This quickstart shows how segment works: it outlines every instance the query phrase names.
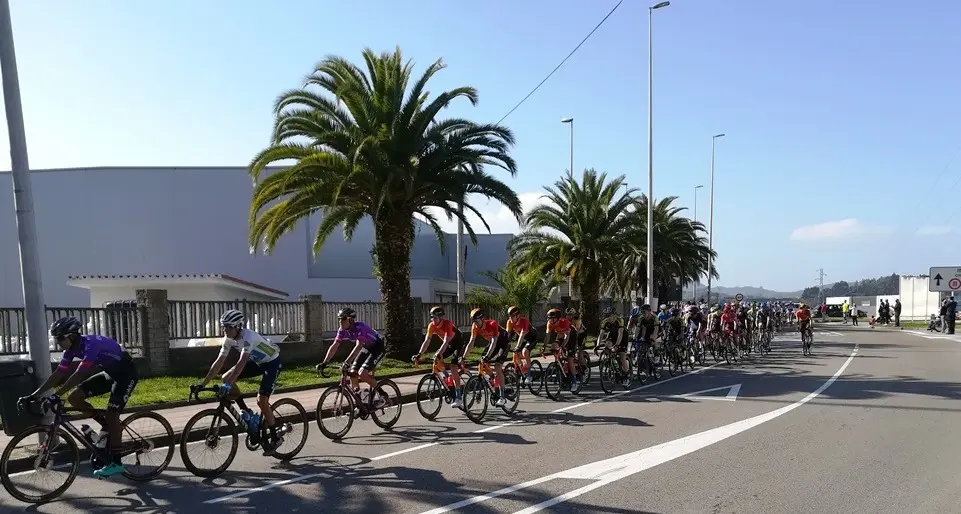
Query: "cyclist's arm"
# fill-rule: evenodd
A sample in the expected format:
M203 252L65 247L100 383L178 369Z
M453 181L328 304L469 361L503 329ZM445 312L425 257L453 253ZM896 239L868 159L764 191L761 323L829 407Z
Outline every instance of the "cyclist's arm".
M344 336L343 332L339 330L334 340L329 348L325 357L322 363L328 363L334 358Z
M466 343L462 357L466 363L468 356L471 352L477 338L477 335L473 329L467 344Z
M519 350L522 343L525 339L528 333L528 329L525 329L520 331L517 335L517 344L515 348L515 352Z
M58 385L67 377L69 369L69 360L63 359L57 369L29 396L33 397L37 397L49 389Z
M427 351L431 337L433 336L432 331L430 327L428 327L424 340L417 354L422 354ZM447 341L446 335L443 339L443 343L441 349L437 352L440 353L444 349L445 349Z
M362 348L362 345L359 337L356 341L355 345L351 352L345 360L344 362L347 363L347 362L354 363L359 353Z
M223 383L228 384L234 384L241 374L249 358L250 353L246 348L240 351L240 356L236 364L228 372L227 376L223 378Z
M227 358L229 351L229 347L225 342L222 346L221 350L214 362L212 364L207 374L201 383L201 386L206 385L214 376L220 372Z
M623 339L625 334L625 330L623 326L619 326L618 333L615 344L615 347L619 347L622 342Z
M92 353L86 353L73 374L68 377L60 386L54 394L58 396L61 396L75 387L92 375L100 371L100 367L94 364L94 360L96 356ZM61 364L58 369L63 365Z

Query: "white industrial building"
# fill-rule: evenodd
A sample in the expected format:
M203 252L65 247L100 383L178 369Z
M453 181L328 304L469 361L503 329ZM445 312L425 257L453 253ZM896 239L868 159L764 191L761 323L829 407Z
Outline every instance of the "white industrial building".
M257 287L248 293L259 299L264 291L285 292L291 300L302 294L320 294L329 301L380 301L379 283L372 275L373 226L369 219L358 227L350 244L344 241L339 232L333 234L315 260L310 251L318 218L303 221L294 231L282 238L272 256L249 254L247 222L253 182L244 167L106 167L32 171L32 176L45 304L52 307L84 306L115 299L129 299L130 290L151 276L185 276L228 277ZM432 230L422 224L412 252L412 296L428 301L448 301L456 296L455 235L448 235L448 253L442 256ZM0 196L0 240L0 307L22 307L22 293L13 199L10 193ZM469 247L464 277L469 286L491 283L481 272L500 269L507 260L506 246L512 234L478 235L481 244ZM107 277L126 276L127 283L110 290ZM0 189L11 190L10 173L0 173ZM268 292L264 298L277 299L281 296Z

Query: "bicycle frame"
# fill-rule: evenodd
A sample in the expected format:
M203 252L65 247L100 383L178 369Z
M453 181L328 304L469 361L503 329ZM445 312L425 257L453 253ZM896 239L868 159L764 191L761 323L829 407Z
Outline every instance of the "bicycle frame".
M53 421L48 427L47 436L48 440L55 436L59 428L63 428L66 432L95 456L99 459L105 462L111 459L111 455L108 449L100 449L93 445L83 434L81 430L77 428L68 420L64 416L66 412L62 400L53 405L44 400L41 407L44 412L51 412L55 415ZM136 450L120 452L121 457L136 453ZM96 412L101 413L106 412L99 410ZM79 412L77 409L72 411Z

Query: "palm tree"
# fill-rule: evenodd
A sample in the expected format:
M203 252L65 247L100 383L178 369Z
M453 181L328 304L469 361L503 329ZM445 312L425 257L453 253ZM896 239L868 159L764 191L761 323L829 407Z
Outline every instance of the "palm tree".
M461 97L476 105L478 94L473 87L459 87L432 97L426 89L429 80L444 67L440 59L429 66L420 77L411 83L412 63L403 59L399 48L392 53L375 54L370 48L363 51L365 70L340 57L330 56L319 63L302 88L283 92L276 101L273 143L254 157L249 169L256 182L249 218L251 247L261 245L270 253L281 236L291 231L300 220L318 212L324 215L314 236L313 250L315 255L339 225L348 242L362 219L372 217L375 230L374 251L379 268L381 292L386 309L386 334L391 354L408 350L413 340L414 319L411 307L410 258L417 216L434 228L442 253L445 249L445 236L429 208L441 209L449 219L460 218L475 245L475 231L456 207L462 201L465 212L473 212L489 228L476 208L466 201L470 194L496 199L520 219L522 212L520 200L509 186L483 171L489 165L516 175L516 163L508 153L515 140L510 130L497 124L478 124L465 119L438 119L439 112ZM284 167L262 178L267 167L276 164Z
M598 319L598 302L603 279L618 265L622 235L632 223L626 210L635 203L635 190L627 188L623 175L608 181L607 175L588 168L584 171L579 183L570 171L552 187L545 187L547 203L534 208L525 215L525 231L512 240L509 247L512 263L527 271L532 271L543 275L552 274L557 277L570 278L581 294L581 310L584 322L590 330L596 330Z
M682 216L685 208L672 205L678 197L668 197L657 201L653 207L655 289L661 298L678 278L682 284L692 282L706 275L711 254L704 225ZM608 274L606 284L609 290L621 295L630 290L645 290L647 286L646 266L647 244L647 197L640 194L629 218L632 222L624 234L624 243L621 247L620 266L613 269L617 272ZM715 268L710 271L715 278L719 276Z
M465 298L468 304L477 305L489 310L489 315L495 315L495 311L503 311L510 306L516 306L531 319L534 308L539 303L548 301L560 282L551 275L546 276L534 271L525 272L513 265L508 265L501 270L482 273L496 283L498 288L480 287L469 290Z

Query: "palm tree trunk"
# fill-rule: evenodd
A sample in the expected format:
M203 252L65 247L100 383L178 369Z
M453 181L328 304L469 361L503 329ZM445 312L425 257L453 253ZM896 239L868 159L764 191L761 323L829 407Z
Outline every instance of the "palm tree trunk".
M380 287L385 308L385 322L387 349L388 355L399 358L405 358L415 351L416 338L414 332L415 328L411 298L410 275L411 265L410 260L414 237L413 218L400 219L396 215L389 217L385 216L375 220L375 231L376 253L381 276Z
M598 276L593 273L585 273L583 284L580 284L581 302L580 308L584 325L586 326L589 333L596 333L599 329L599 314L598 310L599 304L599 297L600 281Z

